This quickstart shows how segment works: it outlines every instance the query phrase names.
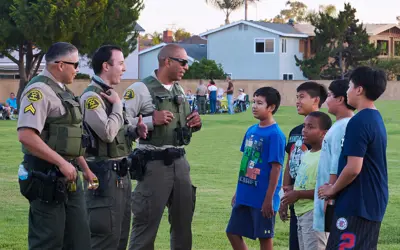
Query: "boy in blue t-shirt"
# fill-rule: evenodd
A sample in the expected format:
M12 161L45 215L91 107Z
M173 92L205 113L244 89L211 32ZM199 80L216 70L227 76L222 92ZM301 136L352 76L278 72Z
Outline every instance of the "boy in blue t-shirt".
M275 89L270 87L264 87L257 90L254 94L252 110L253 114L256 119L260 120L259 124L252 125L246 133L241 148L243 155L240 167L237 189L232 201L232 213L226 231L233 249L248 249L242 237L246 237L254 240L258 238L260 242L260 249L273 249L273 243L272 239L274 235L275 213L279 210L280 200L279 193L282 182L282 166L284 161L285 147L286 140L284 134L276 123L273 116L279 107L281 99L279 92Z
M353 116L348 123L344 137L343 146L338 165L338 178L334 185L327 184L319 188L318 197L325 199L336 197L334 213L335 213L330 235L326 249L377 249L378 238L381 224L388 202L388 182L386 152L387 142L387 135L382 116L373 103L378 99L385 90L387 83L385 73L380 70L375 70L368 67L357 67L350 76L350 84L347 94L349 104L357 109L357 114Z

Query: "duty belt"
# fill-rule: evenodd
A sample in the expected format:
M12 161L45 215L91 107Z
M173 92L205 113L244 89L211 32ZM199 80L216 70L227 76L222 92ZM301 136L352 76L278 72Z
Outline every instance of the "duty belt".
M92 161L94 162L89 161L88 164L89 168L95 173L101 172L103 171L110 170L114 171L121 177L122 177L126 176L129 170L129 167L126 162L126 158L122 158L124 159L114 160L110 160Z
M146 161L163 160L165 165L171 165L173 161L180 158L184 156L186 152L184 148L168 148L166 149L161 151L151 150L145 150L144 153Z

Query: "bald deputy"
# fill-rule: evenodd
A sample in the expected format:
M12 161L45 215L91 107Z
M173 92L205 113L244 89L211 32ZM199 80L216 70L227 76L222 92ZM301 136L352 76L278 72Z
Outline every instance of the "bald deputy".
M66 86L71 84L78 70L79 58L77 48L69 43L59 42L52 45L46 54L46 67L42 73L31 80L23 91L21 98L18 125L18 136L24 155L23 168L30 174L27 176L21 175L21 166L19 174L20 192L30 201L28 239L29 249L90 249L90 235L81 182L77 170L79 164L87 181L92 183L95 176L90 170L82 156L85 148L84 139L82 135L82 115L78 100Z
M132 207L133 219L130 244L129 249L134 250L143 249L147 250L154 249L154 243L159 225L165 206L169 207L169 221L171 225L171 249L192 249L192 235L191 226L196 197L195 193L196 189L192 184L189 171L190 167L186 159L184 146L190 143L192 133L201 129L200 115L196 112L192 113L182 87L176 82L181 80L188 67L187 55L185 50L176 44L168 44L158 54L159 68L152 75L131 85L124 93L124 99L126 110L133 119L140 114L144 116L143 120L147 123L149 131L147 139L140 139L137 151L144 160L143 167L144 176L138 183L132 195Z

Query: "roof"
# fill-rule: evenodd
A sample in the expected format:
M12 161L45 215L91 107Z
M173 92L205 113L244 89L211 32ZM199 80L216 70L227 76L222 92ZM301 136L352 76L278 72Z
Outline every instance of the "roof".
M371 36L376 35L394 27L396 27L400 29L400 25L394 24L363 24L363 26L366 30L367 34ZM310 36L315 36L314 30L315 28L313 25L309 24L295 24L295 29L300 32L304 33Z
M136 31L140 32L144 32L145 31L143 27L137 23L136 22L134 29Z
M220 31L240 24L244 24L269 32L282 36L289 37L294 37L305 38L309 37L306 34L302 33L295 29L292 25L288 24L272 23L257 21L246 21L242 20L240 21L234 22L230 24L226 25L220 27L200 34L203 37Z
M193 62L197 60L200 60L207 57L207 45L203 44L191 44L179 43L175 43L185 49L188 55L188 59ZM139 52L139 55L142 55L154 50L161 48L167 45L167 43L162 43L143 50Z
M180 42L180 43L187 44L207 44L207 40L200 37L201 36L195 35L191 37L183 40L181 41Z

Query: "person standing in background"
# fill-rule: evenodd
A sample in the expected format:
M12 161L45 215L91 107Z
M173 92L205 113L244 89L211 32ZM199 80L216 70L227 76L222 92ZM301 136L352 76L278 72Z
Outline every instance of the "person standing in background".
M206 100L207 88L204 84L203 80L200 80L199 84L196 91L196 98L198 109L198 113L204 115L206 112Z
M228 109L228 113L230 114L234 114L233 109L233 99L234 87L230 76L227 76L226 80L228 81L228 87L226 91L225 92L227 95Z
M214 114L216 111L217 92L217 88L214 81L212 80L210 80L210 86L208 88L209 93L210 109L210 113Z

